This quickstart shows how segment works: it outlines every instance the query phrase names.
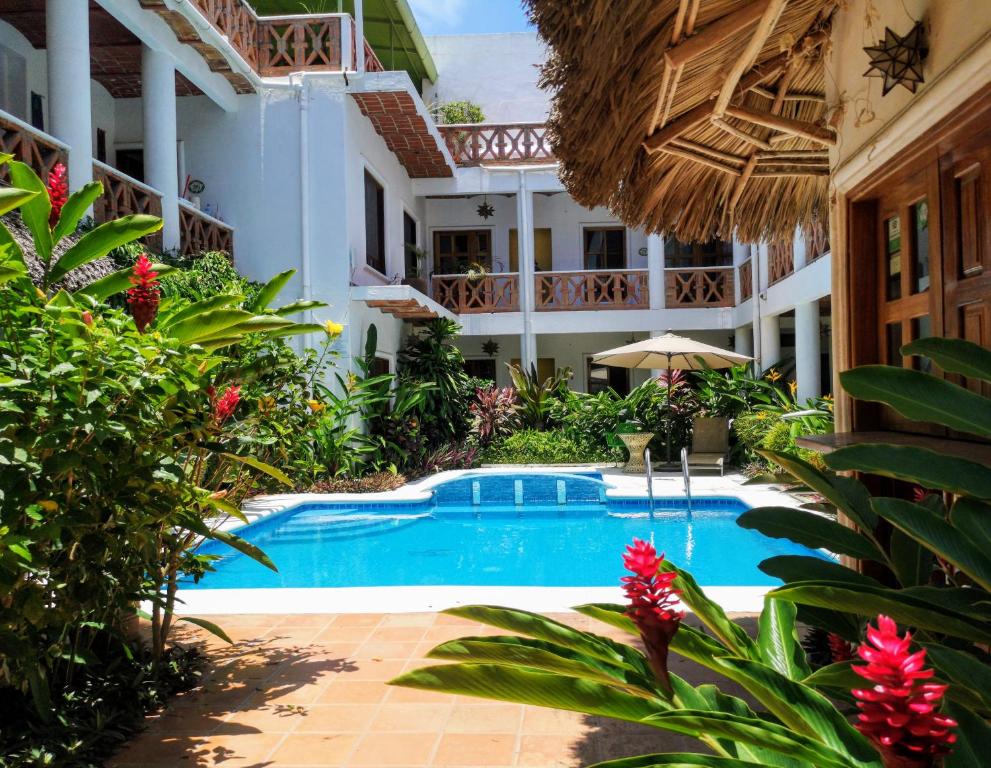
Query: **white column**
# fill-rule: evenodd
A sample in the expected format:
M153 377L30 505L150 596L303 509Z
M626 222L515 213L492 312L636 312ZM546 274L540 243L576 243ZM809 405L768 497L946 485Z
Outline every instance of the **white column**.
M364 41L365 43L364 30L363 5L363 0L354 0L355 26L355 38L356 66L357 72L364 73L366 68Z
M70 146L68 165L70 191L76 191L93 179L92 161L93 145L89 37L89 0L46 0L46 38L50 127L52 134Z
M533 315L535 310L534 291L535 272L534 267L533 202L533 197L527 186L526 171L520 170L517 196L517 213L519 281L519 302L523 318L523 332L521 336L521 364L526 371L537 363L536 339L533 330Z
M649 295L649 306L652 311L665 308L664 246L662 236L655 234L650 234L647 238L648 291Z
M175 80L175 70L172 60L164 53L142 45L142 81L143 145L145 182L162 193L163 246L166 251L180 248L180 231L178 201L178 170Z
M797 391L799 401L803 403L806 399L820 395L821 382L820 331L819 306L817 300L795 306L795 348Z
M751 326L743 326L735 330L734 341L734 351L739 354L749 356L753 356L753 331Z
M760 324L760 368L764 370L778 363L781 357L780 334L780 324L778 315L762 316Z

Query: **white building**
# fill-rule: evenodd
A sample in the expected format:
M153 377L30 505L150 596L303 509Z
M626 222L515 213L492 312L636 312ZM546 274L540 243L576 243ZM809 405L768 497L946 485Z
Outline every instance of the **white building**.
M571 365L579 391L610 383L621 390L633 384L623 371L592 370L587 359L595 352L669 330L756 355L765 367L795 353L800 397L818 394L829 373L820 356L828 351L830 262L827 243L687 245L625 228L604 209L583 209L565 192L544 130L549 98L536 86L543 48L533 33L422 38L405 0L376 0L393 15L387 34L372 32L379 17L363 19L362 0L354 0L355 13L259 18L243 0L2 0L0 9L0 148L46 172L58 159L67 160L73 190L93 178L102 178L107 192L94 211L97 219L144 211L163 216L162 247L190 251L232 247L237 266L251 278L263 279L289 267L298 269L289 298L313 298L331 304L314 317L345 322L344 353L360 354L369 323L379 329L379 353L391 368L410 324L435 315L456 319L463 329L460 344L473 372L509 383L504 363L520 359L543 370ZM484 125L437 126L430 106L463 99L478 103L487 117ZM406 69L391 71L398 39Z

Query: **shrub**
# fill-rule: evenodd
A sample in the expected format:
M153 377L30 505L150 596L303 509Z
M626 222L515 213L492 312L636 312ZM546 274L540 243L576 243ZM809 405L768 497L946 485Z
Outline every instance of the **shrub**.
M437 107L437 113L442 124L475 124L484 122L485 116L481 107L470 100L462 100L443 103Z
M519 425L519 407L515 390L509 387L501 388L492 387L484 389L479 387L476 391L476 398L469 408L473 419L473 433L481 446L487 446L494 440L512 433Z
M606 445L596 446L577 440L560 430L547 431L529 430L521 430L492 444L481 453L480 462L494 464L573 464L610 461L615 460L615 455Z
M192 259L176 260L176 266L185 267L163 276L161 283L162 295L166 297L177 297L192 302L219 295L243 295L249 300L258 288L237 272L229 255L222 252L206 252Z
M370 493L390 491L401 487L406 484L408 478L397 472L382 471L373 473L357 478L337 478L315 482L309 491L319 493Z

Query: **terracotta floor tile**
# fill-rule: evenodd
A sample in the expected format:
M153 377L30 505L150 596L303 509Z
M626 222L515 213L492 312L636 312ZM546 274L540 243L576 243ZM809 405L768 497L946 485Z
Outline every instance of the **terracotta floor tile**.
M448 626L435 626L429 629L422 639L426 641L434 643L436 645L448 641L471 635L482 635L483 629L479 627L474 628L474 629L456 625L452 626ZM497 634L506 634L504 631Z
M433 764L435 766L456 766L468 768L474 768L478 766L495 766L512 765L516 744L516 735L512 733L488 733L486 734L443 734Z
M372 634L376 630L374 626L339 626L332 624L319 632L315 639L315 642L322 643L338 643L342 642L353 643L358 643L363 642L370 638Z
M384 660L376 661L370 659L356 662L355 668L340 673L341 679L354 680L370 680L387 681L399 675L405 668L406 662L402 660Z
M381 626L372 631L370 638L371 640L381 642L418 642L424 638L425 633L431 630L426 626Z
M214 736L209 739L207 744L183 760L183 764L199 766L224 766L224 768L245 768L262 764L284 737L283 734L265 733L250 733L233 735Z
M471 704L455 706L445 728L447 733L468 733L515 732L519 730L522 719L523 706L512 704Z
M442 613L438 613L434 621L435 626L461 626L466 628L473 627L477 628L479 625L473 620L458 616Z
M441 732L444 728L452 709L452 704L430 703L418 703L408 704L386 703L381 706L372 721L370 730L374 733L383 732Z
M380 734L367 734L363 736L349 759L347 765L367 767L376 766L429 766L438 737L437 733L395 733L384 739Z
M405 614L389 614L384 616L379 626L384 627L429 627L434 625L436 619L436 615L432 613L409 613Z
M256 687L255 692L244 704L241 708L249 706L259 706L263 704L306 705L315 703L330 684L326 681L312 683L286 683L272 682L271 684L263 683Z
M454 703L451 695L442 693L398 686L388 686L389 693L386 700L390 703Z
M274 703L253 707L248 707L228 715L223 724L217 731L218 735L231 733L231 728L252 729L264 733L287 733L294 730L299 724L305 715L306 709L305 705L299 705Z
M210 742L205 738L149 734L140 736L128 743L107 763L111 766L122 764L155 764L175 762L186 756L198 753Z
M276 628L289 627L314 627L325 628L333 622L335 617L327 614L297 614L293 615L286 615L276 624Z
M537 707L526 707L523 718L522 733L535 735L544 734L571 735L580 734L586 730L585 720L586 716L580 713Z
M350 680L338 678L324 689L317 703L322 705L331 704L376 704L384 700L391 689L381 681Z
M542 735L525 735L521 738L520 749L516 765L532 768L570 768L582 765L581 759L575 752L575 745L578 739L564 736Z
M376 712L379 708L377 704L362 704L349 703L345 704L320 704L306 707L305 715L297 719L296 733L360 733L366 731L371 723Z
M326 734L293 733L288 736L271 755L272 765L319 766L343 766L358 737L354 734Z
M375 627L382 621L386 614L337 614L332 621L332 626L339 627Z
M358 660L374 658L383 659L397 659L406 660L416 657L420 642L389 642L369 640L357 647L352 656Z
M281 644L294 643L309 643L315 640L324 630L324 626L281 626L275 627L268 631L264 636L264 640L276 641Z

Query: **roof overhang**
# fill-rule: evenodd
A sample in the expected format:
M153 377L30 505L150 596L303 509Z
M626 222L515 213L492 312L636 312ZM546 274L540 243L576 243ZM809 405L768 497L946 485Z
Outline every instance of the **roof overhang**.
M403 285L382 285L380 286L356 286L351 288L351 298L355 301L361 301L371 308L377 309L400 319L414 322L442 317L456 322L458 317L439 304L411 286Z

